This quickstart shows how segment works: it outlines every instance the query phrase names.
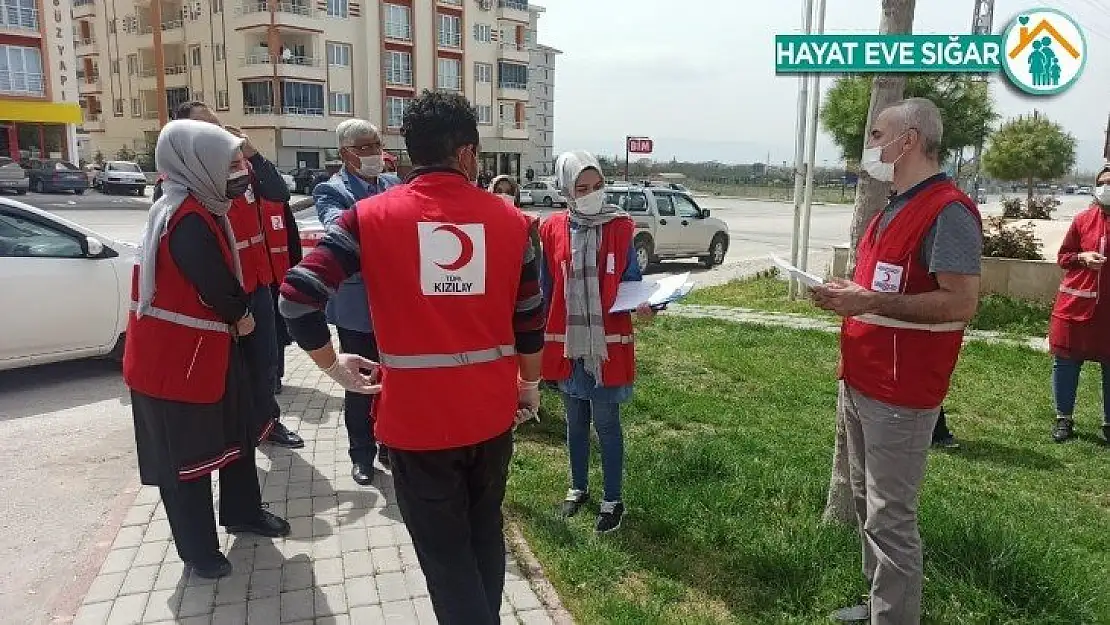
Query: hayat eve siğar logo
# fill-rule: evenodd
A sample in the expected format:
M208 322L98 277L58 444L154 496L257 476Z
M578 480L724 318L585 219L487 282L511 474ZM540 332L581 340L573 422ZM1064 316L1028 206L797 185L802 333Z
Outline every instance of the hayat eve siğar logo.
M1050 95L1060 93L1069 88L1078 79L1084 68L1087 55L1087 45L1081 29L1071 17L1055 9L1041 8L1020 13L1003 34L1003 68L1010 80L1021 90L1032 95Z

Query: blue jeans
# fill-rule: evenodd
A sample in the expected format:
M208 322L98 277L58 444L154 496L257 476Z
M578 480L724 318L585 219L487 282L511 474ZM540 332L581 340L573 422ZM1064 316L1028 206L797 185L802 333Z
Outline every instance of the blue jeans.
M568 451L570 463L571 488L587 492L590 448L590 425L592 419L600 444L605 501L621 501L624 443L620 420L620 403L591 401L573 397L564 393L562 397L566 410Z
M1058 416L1071 418L1074 413L1078 385L1083 361L1066 359L1058 356L1054 358L1052 377L1053 390L1056 409ZM1101 365L1104 423L1110 426L1110 412L1107 408L1110 403L1110 363L1104 362Z

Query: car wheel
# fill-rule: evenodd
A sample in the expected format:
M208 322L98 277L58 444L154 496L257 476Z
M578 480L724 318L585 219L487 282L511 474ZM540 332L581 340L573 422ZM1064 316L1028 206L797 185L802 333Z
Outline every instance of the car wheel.
M549 195L543 198L542 203L544 207L550 208L554 206L554 202L551 196Z
M84 194L86 190L84 189L75 189L74 192L75 195L82 195Z
M708 254L700 259L703 265L707 268L712 268L723 264L727 252L728 244L728 237L722 233L718 233L713 238L709 247Z
M124 355L126 337L126 333L120 335L112 349L107 356L108 359L113 362L118 364L122 364Z
M16 189L15 192L16 195L20 195L21 196L26 194L28 190L22 189Z
M639 237L635 240L634 245L638 265L641 272L645 272L651 265L653 261L653 245L650 237L645 235Z

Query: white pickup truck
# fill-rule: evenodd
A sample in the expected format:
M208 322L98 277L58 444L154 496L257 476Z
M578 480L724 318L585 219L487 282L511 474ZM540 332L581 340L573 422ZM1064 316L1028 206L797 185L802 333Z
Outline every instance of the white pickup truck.
M730 243L727 223L709 216L709 210L700 208L689 194L669 188L650 186L615 184L606 187L606 203L622 207L636 222L635 248L641 270L646 270L650 265L666 259L696 258L708 268L723 264Z

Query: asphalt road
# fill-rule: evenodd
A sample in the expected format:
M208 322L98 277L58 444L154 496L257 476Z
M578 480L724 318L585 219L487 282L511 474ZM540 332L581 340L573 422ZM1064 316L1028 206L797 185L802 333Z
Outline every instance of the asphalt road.
M73 569L90 546L123 490L136 483L133 434L127 394L117 371L105 362L79 362L0 373L0 439L8 452L0 455L0 615L0 621L15 625L37 622L73 576ZM727 263L739 263L772 253L789 255L793 212L791 205L777 202L699 197L699 204L727 223L732 242ZM105 196L91 190L84 195L32 194L15 198L67 218L115 240L137 241L146 219L150 198ZM846 242L851 218L851 206L813 206L811 247L817 252ZM1089 202L1087 197L1065 196L1059 219L1068 219ZM691 270L691 263L675 263L664 266L660 273ZM983 207L986 214L997 214L1001 209L995 200Z

